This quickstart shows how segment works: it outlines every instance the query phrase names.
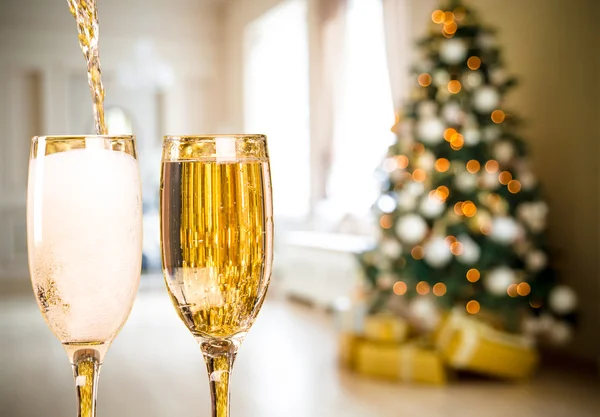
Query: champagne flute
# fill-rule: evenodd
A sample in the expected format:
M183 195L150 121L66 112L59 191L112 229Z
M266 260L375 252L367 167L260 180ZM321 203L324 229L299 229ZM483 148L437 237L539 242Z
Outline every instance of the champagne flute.
M233 363L238 349L257 316L265 297L271 275L273 247L273 222L270 172L266 137L261 135L211 135L207 136L166 136L163 145L161 177L161 238L163 269L167 289L178 315L198 342L205 359L209 376L213 417L229 417L229 384Z
M31 146L27 202L27 226L29 265L33 289L39 307L46 323L65 348L72 365L75 378L79 417L95 417L97 380L104 357L111 343L126 321L131 310L140 280L142 248L142 211L140 178L136 155L135 139L131 136L64 136L60 137L34 137Z

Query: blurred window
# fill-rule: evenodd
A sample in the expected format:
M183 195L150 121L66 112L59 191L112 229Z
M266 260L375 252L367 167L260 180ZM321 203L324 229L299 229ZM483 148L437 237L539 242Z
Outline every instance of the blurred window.
M247 27L245 35L244 99L245 113L245 128L247 132L264 133L268 134L271 163L275 215L291 218L301 218L308 215L310 202L309 117L309 73L307 19L307 8L305 0L287 0L269 11Z
M132 121L127 115L124 110L119 107L111 107L105 111L105 121L109 135L128 135L133 133Z
M334 128L334 138L331 169L327 184L328 208L335 215L351 214L356 215L367 215L380 190L380 185L374 175L374 171L381 162L394 139L390 129L394 121L394 111L388 72L385 46L383 14L381 0L349 0L347 14L345 52L345 69L339 95L336 99L338 106Z

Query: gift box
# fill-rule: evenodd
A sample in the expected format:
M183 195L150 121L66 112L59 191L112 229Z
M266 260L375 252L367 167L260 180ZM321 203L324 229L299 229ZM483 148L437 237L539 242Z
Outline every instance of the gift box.
M360 335L364 333L368 307L365 301L354 301L347 298L342 298L337 300L333 307L334 325L337 331L344 334L346 333Z
M409 331L408 323L404 320L392 314L378 314L365 317L364 322L364 337L370 341L374 341L396 343L401 343L406 341Z
M447 381L447 373L440 354L430 347L425 347L415 343L409 343L401 345L389 343L374 342L366 339L355 339L351 352L353 369L358 373L368 376L396 381L423 383L437 385L444 385Z
M509 333L496 329L489 325L459 312L454 311L444 319L435 336L435 343L447 364L456 370L466 370L494 377L517 380L530 378L539 363L538 354L532 339L526 337Z
M358 345L362 339L358 336L354 334L350 333L341 333L339 337L338 344L338 356L340 363L344 368L353 370L355 365L356 351Z

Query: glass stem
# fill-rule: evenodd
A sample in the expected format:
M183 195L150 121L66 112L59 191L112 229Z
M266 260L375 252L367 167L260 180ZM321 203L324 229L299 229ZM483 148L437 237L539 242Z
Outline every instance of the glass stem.
M235 342L223 340L201 340L200 345L207 367L209 378L212 407L212 417L229 417L229 390L230 376L237 351L237 346Z
M97 351L90 349L82 349L74 353L73 360L73 369L75 380L78 408L78 417L96 417L96 407L97 385L100 368L100 358Z

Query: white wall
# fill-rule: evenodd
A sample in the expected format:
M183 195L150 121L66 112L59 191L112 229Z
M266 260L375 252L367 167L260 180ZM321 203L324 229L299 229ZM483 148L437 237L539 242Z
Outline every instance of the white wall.
M100 29L100 54L106 91L106 106L122 106L133 120L134 133L137 137L146 196L158 192L159 148L162 135L172 133L209 132L217 128L219 46L221 31L218 21L222 2L217 0L103 0L98 2ZM0 0L0 288L15 282L22 283L28 280L25 232L25 202L29 141L33 135L80 134L91 133L92 107L85 79L85 63L78 45L75 22L64 0ZM136 47L140 41L152 43L157 58L171 68L175 82L161 91L153 87L133 89L119 82L119 75L125 67L136 64Z

